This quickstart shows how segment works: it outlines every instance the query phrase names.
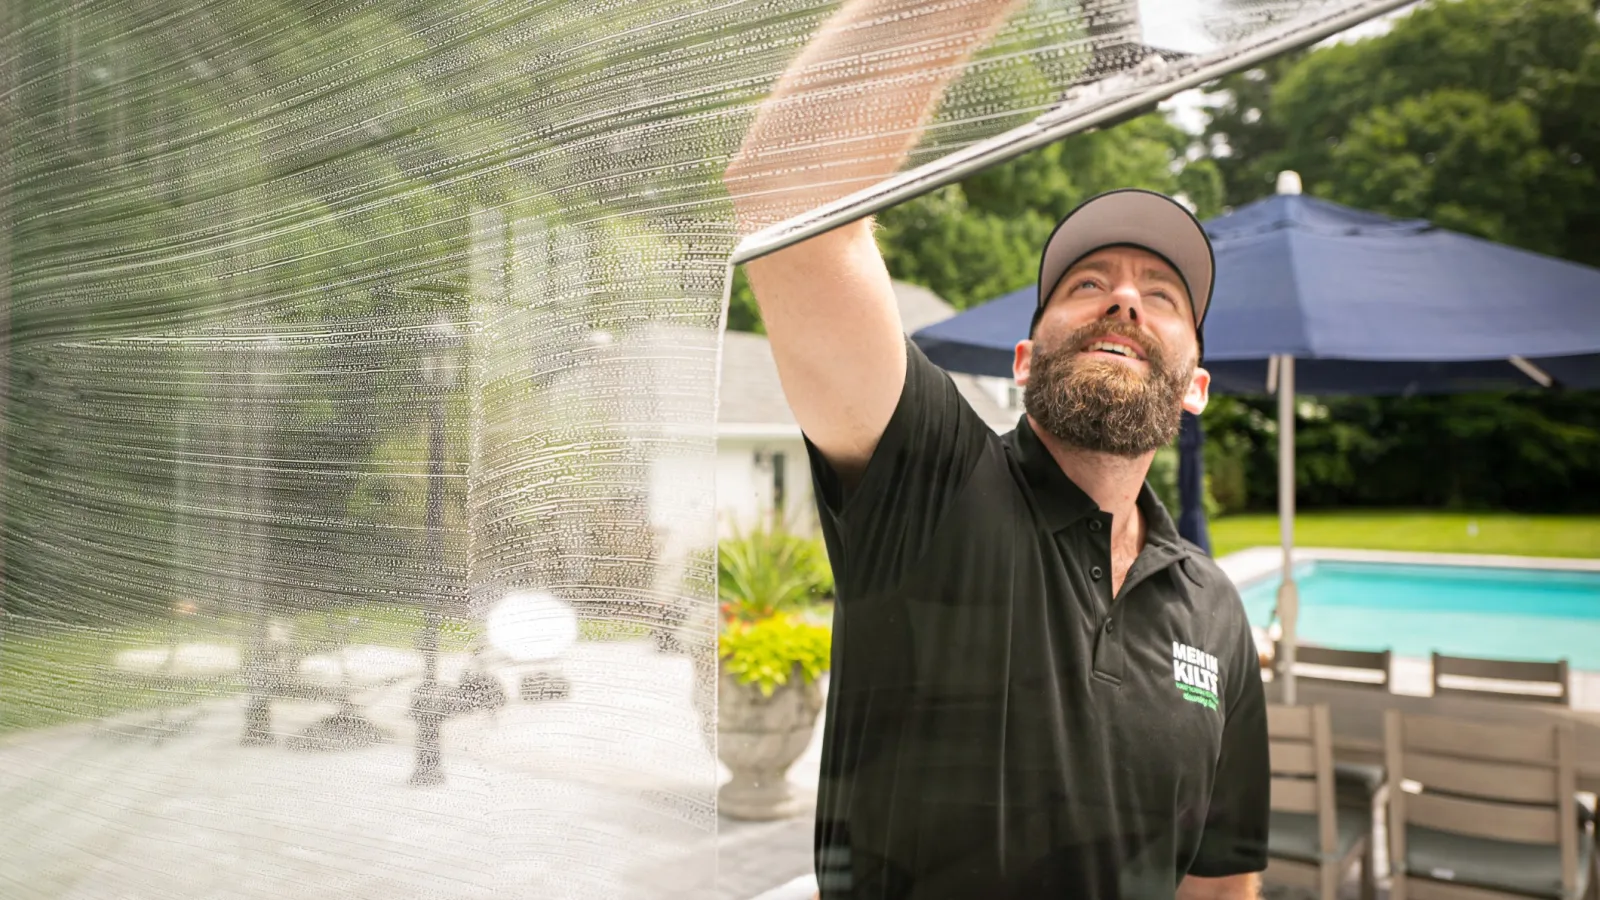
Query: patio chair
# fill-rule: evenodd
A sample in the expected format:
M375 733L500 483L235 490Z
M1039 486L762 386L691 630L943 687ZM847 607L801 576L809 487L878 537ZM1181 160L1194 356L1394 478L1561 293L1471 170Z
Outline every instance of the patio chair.
M1315 646L1296 645L1295 680L1302 685L1324 685L1342 688L1388 692L1391 684L1392 650L1364 651ZM1345 762L1335 762L1335 772L1338 797L1341 805L1360 804L1370 807L1385 778L1383 767L1379 765ZM1283 659L1281 642L1275 646L1276 659Z
M1332 757L1332 734L1327 706L1290 706L1269 704L1268 719L1271 775L1270 824L1266 880L1269 884L1314 889L1322 900L1336 900L1340 880L1354 862L1360 865L1361 897L1372 898L1373 878L1370 810L1336 803Z
M1392 900L1485 900L1502 897L1576 900L1593 897L1594 834L1581 821L1575 797L1573 738L1570 723L1494 725L1441 717L1406 715L1390 709L1385 716L1385 751L1390 781L1388 792Z
M1302 645L1296 645L1296 675L1297 682L1388 691L1390 685L1392 652L1388 650L1378 651L1364 651ZM1282 660L1281 643L1277 650Z
M1434 696L1449 695L1515 701L1552 703L1565 706L1570 705L1570 679L1567 661L1537 662L1447 656L1434 652L1432 656L1432 683Z

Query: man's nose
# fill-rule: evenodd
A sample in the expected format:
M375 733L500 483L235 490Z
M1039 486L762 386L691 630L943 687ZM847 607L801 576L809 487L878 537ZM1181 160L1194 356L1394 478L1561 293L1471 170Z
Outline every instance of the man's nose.
M1136 285L1125 283L1115 287L1111 294L1111 299L1105 312L1105 317L1116 318L1124 318L1133 323L1138 323L1142 312L1142 297Z

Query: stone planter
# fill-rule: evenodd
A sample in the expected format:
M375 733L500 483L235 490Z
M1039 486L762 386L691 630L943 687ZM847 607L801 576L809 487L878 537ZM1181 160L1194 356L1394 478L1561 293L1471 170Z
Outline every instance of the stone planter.
M779 686L770 697L764 697L756 686L740 684L733 676L721 672L718 687L718 755L733 776L718 792L719 812L732 818L747 820L774 820L796 815L810 804L795 794L786 777L787 770L803 754L811 739L823 701L819 685L805 681L797 667L787 684Z

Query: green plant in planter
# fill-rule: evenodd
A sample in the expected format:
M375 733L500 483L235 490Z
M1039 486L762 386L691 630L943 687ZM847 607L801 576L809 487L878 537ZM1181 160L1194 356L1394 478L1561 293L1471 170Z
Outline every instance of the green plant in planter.
M718 592L724 620L751 622L801 610L815 601L832 596L834 589L833 577L822 542L794 534L780 527L764 527L721 541L718 548Z
M831 655L831 630L827 627L802 621L790 615L776 615L753 623L731 622L719 635L719 653L724 670L735 677L737 683L756 685L764 696L770 697L778 686L787 684L797 668L805 682L814 681L829 668Z

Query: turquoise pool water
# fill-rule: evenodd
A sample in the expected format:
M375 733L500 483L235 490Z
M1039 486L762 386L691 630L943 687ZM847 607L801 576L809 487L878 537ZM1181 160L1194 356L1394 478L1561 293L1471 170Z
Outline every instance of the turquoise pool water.
M1318 561L1296 568L1301 601L1299 635L1304 642L1354 649L1392 649L1399 656L1427 657L1433 650L1456 655L1537 660L1568 659L1575 668L1600 670L1600 573L1442 565L1412 565ZM1273 576L1251 584L1241 592L1251 623L1264 626L1269 622L1280 577Z

